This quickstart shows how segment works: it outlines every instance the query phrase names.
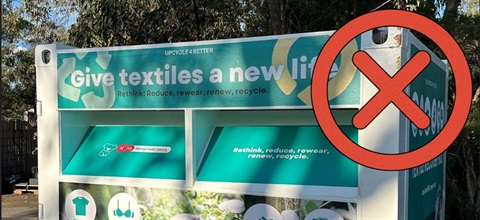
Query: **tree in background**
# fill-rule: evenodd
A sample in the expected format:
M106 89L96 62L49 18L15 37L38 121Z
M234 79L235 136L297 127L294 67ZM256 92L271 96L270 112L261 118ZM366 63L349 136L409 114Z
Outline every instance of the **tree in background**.
M454 219L480 219L480 96L480 14L479 16L480 8L478 0L461 1L455 1L451 0L450 13L446 10L450 8L446 6L445 16L439 21L453 36L457 41L463 50L471 70L473 87L472 88L472 105L469 117L461 133L452 145L448 150L447 171L447 217ZM450 80L449 96L449 105L452 106L455 99L455 95L454 91L456 88L452 80Z
M11 2L5 1L2 0L2 39L1 44L2 48L1 59L2 76L1 80L2 86L2 95L1 106L3 110L2 119L6 119L19 118L20 116L17 110L18 108L26 109L25 105L25 100L21 100L20 91L25 91L32 92L35 87L30 87L28 82L24 83L16 79L35 72L34 71L23 75L21 74L16 74L17 68L19 66L19 60L27 59L27 54L16 46L17 40L25 38L31 26L29 22L23 18L22 10L13 6ZM25 65L17 69L21 69L25 70Z
M263 27L266 20L265 16L260 12L258 6L251 0L236 1L226 0L215 1L201 0L177 0L155 1L115 0L79 0L79 16L77 22L70 28L70 43L78 47L111 46L189 41L235 38L264 34L256 27Z
M110 46L206 40L257 36L315 31L333 30L338 28L350 20L373 9L384 2L384 0L363 1L351 0L340 1L336 0L317 1L317 0L242 0L237 1L225 0L214 1L204 0L175 0L153 1L115 0L78 0L79 14L77 22L70 28L70 43L76 47Z
M2 39L1 43L2 49L1 60L2 76L1 80L2 86L2 98L1 103L3 111L2 112L2 119L13 119L22 117L21 112L18 111L19 109L26 110L28 109L27 105L36 99L28 100L31 92L36 89L30 85L34 84L34 80L28 79L34 76L35 71L31 71L32 67L32 59L29 60L29 54L22 48L18 46L20 39L27 39L32 26L23 16L23 12L19 7L14 7L12 1L2 1ZM32 94L34 97L35 93Z
M2 112L2 120L9 120L22 119L26 110L35 109L36 95L34 56L34 49L37 44L58 43L65 43L67 38L67 32L64 26L66 17L69 13L64 12L73 9L67 0L46 1L38 0L24 1L2 0L2 38L1 43L2 51L1 55L2 69L2 75L1 79L2 87L2 98L1 102Z

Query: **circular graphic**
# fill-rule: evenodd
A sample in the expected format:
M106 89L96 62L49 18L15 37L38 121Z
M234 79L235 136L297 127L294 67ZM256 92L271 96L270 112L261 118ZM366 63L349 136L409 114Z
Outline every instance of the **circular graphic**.
M96 204L92 196L88 192L78 189L73 191L66 197L65 204L65 214L68 219L94 219L96 216Z
M362 165L379 170L403 170L418 166L432 160L446 150L463 128L469 113L471 101L471 78L469 68L462 50L450 34L432 20L412 12L397 10L382 10L363 15L351 21L335 32L327 42L318 57L317 62L323 65L315 65L312 80L312 103L317 122L328 139L342 154ZM403 27L419 31L434 42L442 49L450 63L455 77L456 91L456 97L451 116L444 128L434 139L419 149L405 153L397 154L384 154L368 150L351 141L340 129L333 118L328 101L328 77L330 73L330 67L337 55L347 43L360 34L371 29L384 26Z
M291 210L285 210L281 212L282 219L285 220L300 220L296 212L297 211Z
M140 208L135 198L129 194L125 193L119 193L114 196L113 196L108 205L108 216L110 220L116 220L123 219L136 220L140 219L141 215Z
M309 213L305 218L305 220L344 220L343 217L336 212L332 210L328 209L318 209Z
M200 216L195 215L191 214L180 214L176 215L169 220L202 220L204 219Z
M253 220L251 219L258 220L273 220L282 219L282 215L272 206L267 204L257 204L252 206L246 211L246 212L243 218L245 220Z

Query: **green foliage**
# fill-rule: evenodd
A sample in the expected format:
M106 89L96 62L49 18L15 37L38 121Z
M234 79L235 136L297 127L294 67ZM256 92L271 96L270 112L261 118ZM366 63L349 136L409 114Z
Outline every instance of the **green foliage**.
M19 39L25 37L25 32L31 28L31 24L23 17L21 8L15 7L7 1L2 1L2 27L1 25L2 31L2 49L9 44L15 43Z
M251 28L254 24L262 22L262 15L256 12L258 8L249 1L240 2L227 0L219 1L195 0L149 1L121 0L107 0L103 1L89 0L79 1L80 9L79 17L76 24L71 27L70 34L72 44L79 47L106 46L112 46L136 44L144 44L215 39L233 38L244 37L255 33L255 29Z
M70 28L70 44L79 47L94 47L160 43L235 38L274 34L273 26L278 26L282 29L277 33L293 33L330 30L337 29L347 22L360 15L369 12L384 2L383 0L365 1L350 0L346 1L334 0L321 1L313 0L277 0L267 1L279 3L280 7L270 8L265 1L253 0L232 1L228 0L213 1L203 0L152 0L146 1L124 0L78 0L79 16L77 22ZM431 7L432 3L418 5L418 10ZM394 3L383 5L382 9L395 7ZM431 14L435 12L431 10Z
M65 16L58 16L66 11L68 0L53 0L22 1L2 0L2 39L1 43L2 49L1 59L2 63L2 75L1 79L2 87L2 98L1 102L2 112L2 120L6 120L23 119L23 115L25 111L35 108L36 94L34 56L34 47L39 44L56 43L64 43L67 38L67 33L64 26Z
M23 119L23 112L34 107L35 105L36 96L35 74L34 59L33 50L20 50L13 53L5 55L5 60L2 64L2 101L1 103L3 111L2 117L7 120L18 119Z
M13 119L22 118L23 111L28 109L25 102L29 97L29 93L35 95L32 91L35 91L35 87L30 85L34 84L34 80L23 81L23 79L28 79L28 76L33 76L36 72L23 63L18 62L31 62L32 54L20 49L16 45L20 39L26 38L31 30L32 26L23 16L23 9L16 7L14 7L12 1L2 1L2 52L1 57L2 67L2 76L1 80L2 86L2 98L1 102L2 112L2 119Z
M319 208L318 204L315 201L311 200L307 202L304 207L304 208L303 212L307 214Z
M441 20L441 23L447 31L449 31L456 40L462 49L469 65L471 71L473 88L472 86L472 94L475 94L476 90L480 87L480 40L478 36L480 35L480 26L478 25L480 21L480 15L474 16L459 15L458 17L452 20L445 19ZM452 80L451 82L452 91L449 92L449 94L454 95L455 84L454 86ZM445 58L442 51L437 51L440 57ZM453 97L451 97L449 101L453 101Z
M152 189L152 196L155 198L153 206L149 207L147 202L141 201L140 202L141 207L143 207L143 215L145 219L169 219L179 214L186 213L201 217L203 219L242 219L242 214L238 213L233 213L226 210L223 210L219 207L221 203L233 199L242 199L236 195L223 194L206 192L184 191L176 191L160 189Z
M473 97L471 111L463 130L452 145L448 150L447 173L447 209L446 211L447 219L480 219L480 99L480 37L480 28L479 24L480 20L478 1L477 1L476 12L474 6L469 10L464 10L464 14L461 13L455 17L445 17L441 20L441 24L448 30L461 46L471 70L472 80L472 93ZM455 99L455 89L457 89L451 77L449 92L449 106L452 106ZM464 4L474 3L475 0L464 1ZM468 7L463 8L468 9Z
M480 178L479 174L480 164L480 108L477 106L472 108L469 119L462 132L448 151L447 172L447 209L446 213L447 219L480 219Z

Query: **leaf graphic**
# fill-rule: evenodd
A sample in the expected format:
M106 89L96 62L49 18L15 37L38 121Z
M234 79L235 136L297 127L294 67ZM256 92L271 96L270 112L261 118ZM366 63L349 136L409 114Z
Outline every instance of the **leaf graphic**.
M307 214L319 208L319 206L313 201L312 200L308 201L305 205L304 210L305 208L305 213Z

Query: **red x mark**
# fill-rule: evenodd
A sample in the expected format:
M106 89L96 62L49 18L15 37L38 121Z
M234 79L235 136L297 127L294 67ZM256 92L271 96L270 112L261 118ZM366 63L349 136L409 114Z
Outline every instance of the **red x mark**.
M363 129L369 125L374 118L378 116L383 109L391 102L401 111L420 129L426 129L430 123L430 118L405 94L404 90L422 70L426 68L430 61L430 55L424 51L419 52L410 60L395 74L393 78L388 75L365 51L357 51L353 57L353 62L362 72L379 90L372 98L353 118L353 125L359 129Z
M116 148L117 152L130 152L134 150L135 146L133 145L120 144L117 148L117 150Z

